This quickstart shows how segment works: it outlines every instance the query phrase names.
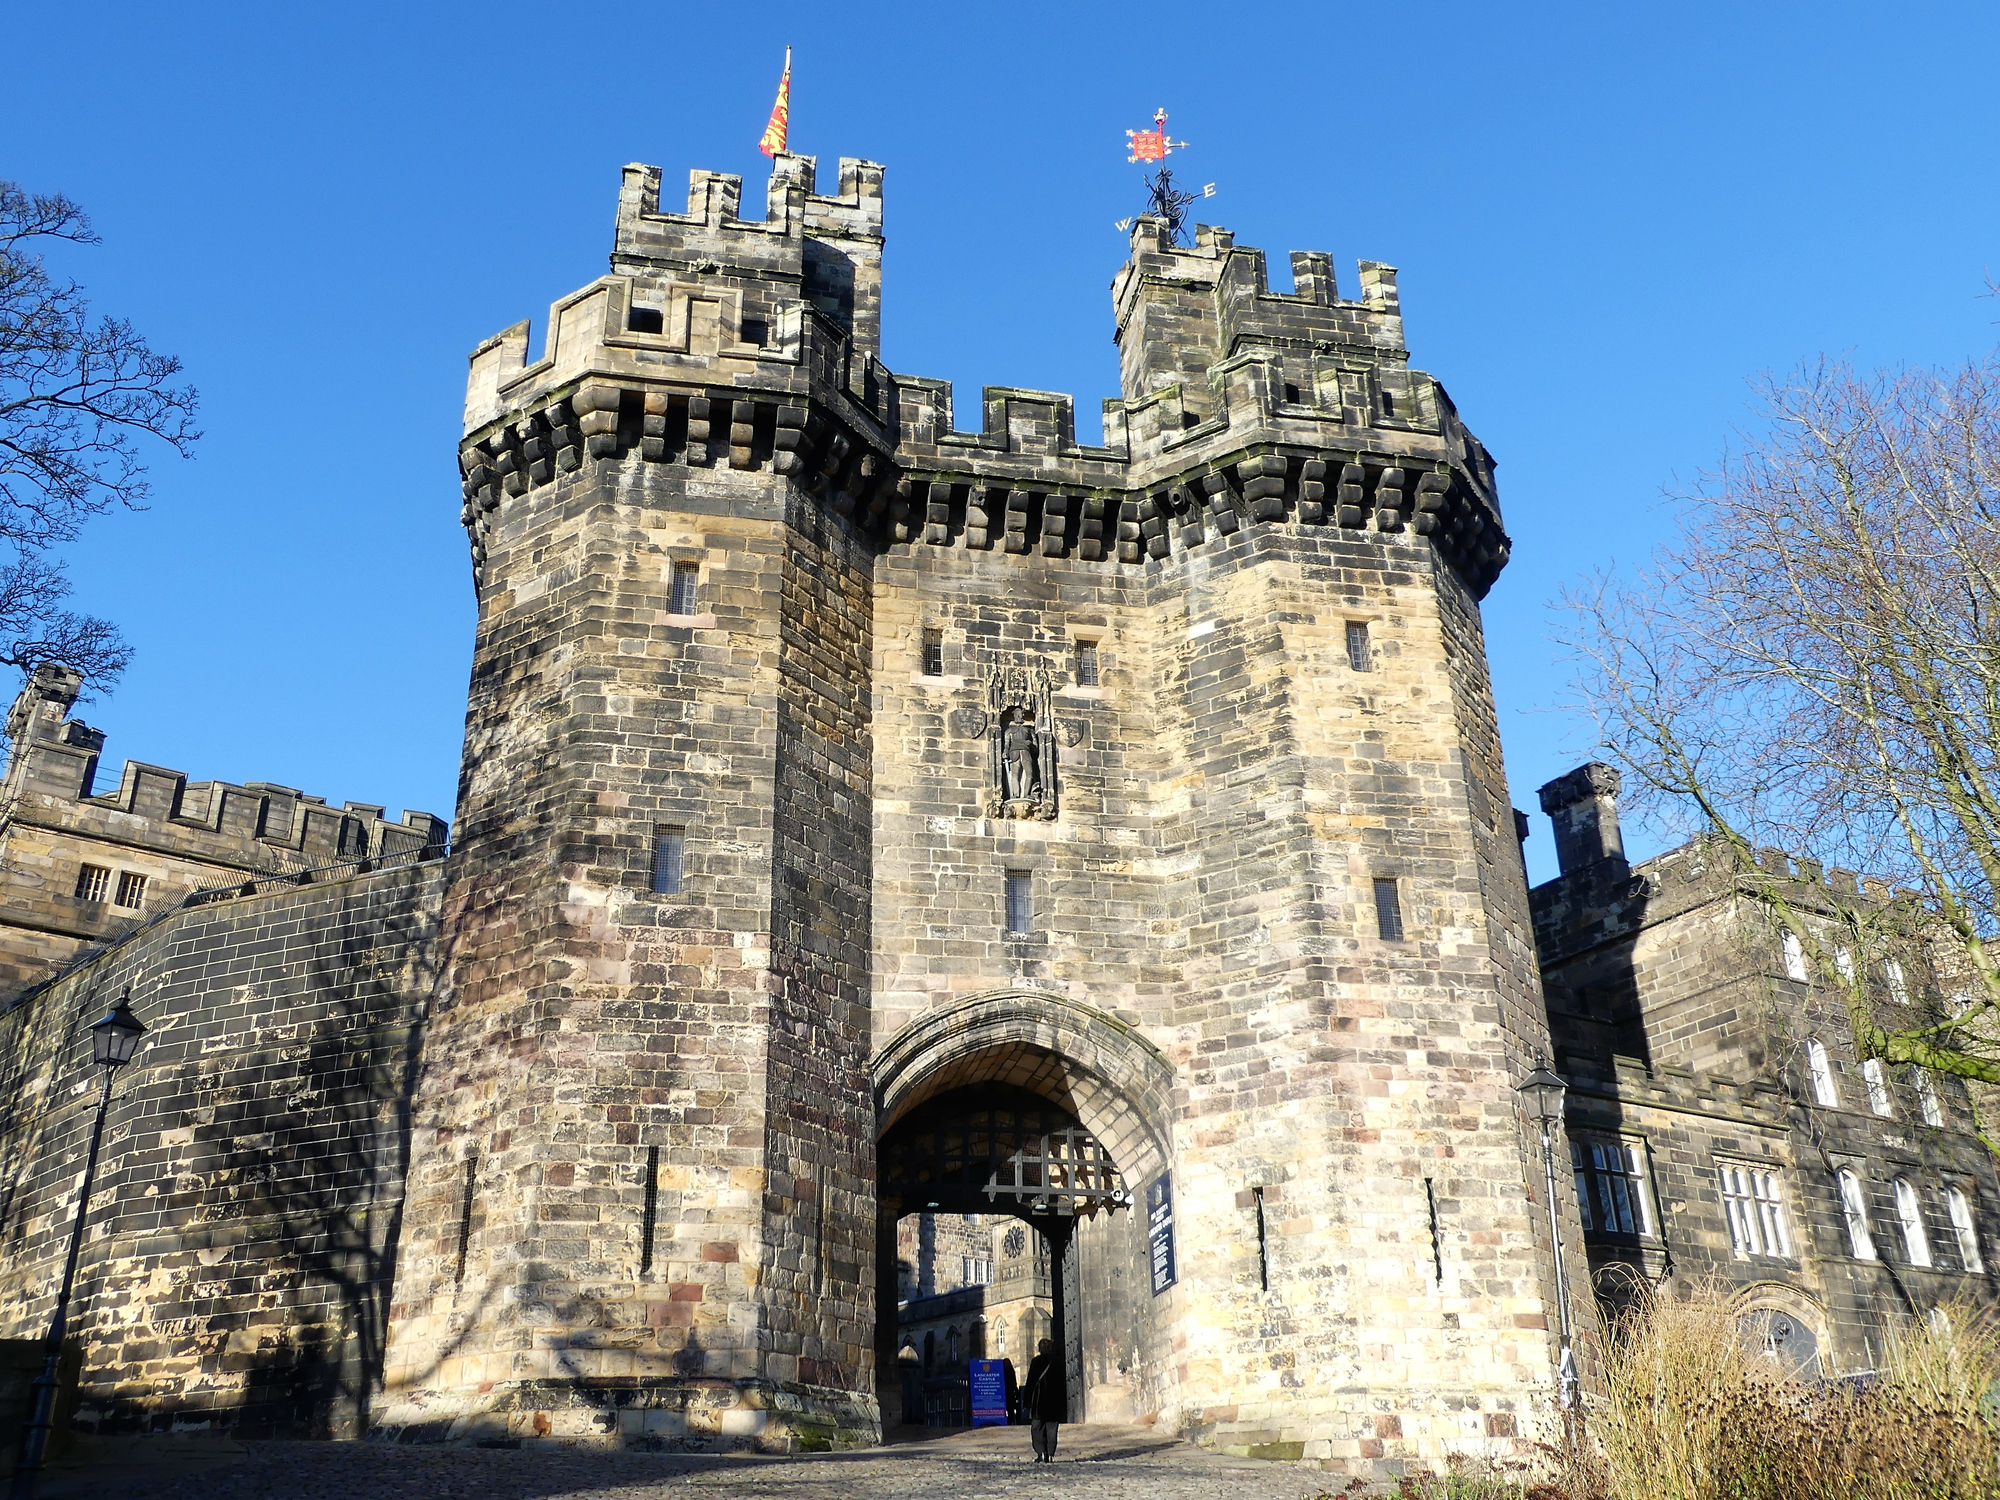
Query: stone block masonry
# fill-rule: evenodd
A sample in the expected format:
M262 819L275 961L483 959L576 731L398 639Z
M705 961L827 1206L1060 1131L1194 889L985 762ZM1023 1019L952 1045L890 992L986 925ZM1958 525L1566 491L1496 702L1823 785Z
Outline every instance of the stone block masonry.
M312 1176L313 1228L195 1243L186 1225L94 1241L89 1355L102 1423L190 1419L431 1441L791 1450L872 1442L895 1379L895 1219L926 1210L1012 1214L1043 1236L1074 1414L1153 1419L1215 1446L1376 1476L1530 1442L1553 1393L1554 1268L1539 1167L1513 1086L1548 1041L1477 613L1509 556L1490 459L1435 381L1408 363L1395 270L1364 262L1358 300L1342 300L1327 256L1295 254L1292 291L1272 292L1263 255L1210 226L1184 247L1141 218L1112 295L1123 382L1098 446L1078 445L1068 396L988 387L977 430L959 430L945 384L889 371L879 357L882 168L847 159L824 196L811 158L779 156L760 218L743 218L738 178L694 172L685 214L662 210L658 168L625 169L609 274L555 304L538 360L520 323L473 351L460 462L477 621L455 844L445 864L177 913L32 996L14 1025L51 1119L76 1129L76 1021L131 969L141 1002L291 1039L265 1065L278 1116L244 1123L245 1148L305 1163L336 1145L360 1158ZM23 1120L5 1139L23 1207L2 1220L17 1286L46 1284L68 1148ZM158 1075L159 1151L208 1149L200 1130L263 1097L196 1073ZM251 1163L234 1177L188 1175L176 1201L221 1223L283 1171ZM1175 1275L1158 1283L1141 1202L1171 1191ZM299 1084L328 1021L363 1008L326 1063L338 1086ZM1010 1159L987 1148L1027 1115L1043 1123ZM160 967L214 948L242 967ZM322 1094L360 1114L322 1121Z

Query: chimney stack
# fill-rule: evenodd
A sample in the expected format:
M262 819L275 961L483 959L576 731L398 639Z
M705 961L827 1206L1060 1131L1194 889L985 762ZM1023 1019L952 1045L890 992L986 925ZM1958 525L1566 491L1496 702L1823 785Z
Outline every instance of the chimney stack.
M1619 772L1609 765L1591 761L1539 788L1541 807L1552 820L1560 872L1565 876L1607 860L1616 860L1621 868L1626 863L1615 800L1623 782Z

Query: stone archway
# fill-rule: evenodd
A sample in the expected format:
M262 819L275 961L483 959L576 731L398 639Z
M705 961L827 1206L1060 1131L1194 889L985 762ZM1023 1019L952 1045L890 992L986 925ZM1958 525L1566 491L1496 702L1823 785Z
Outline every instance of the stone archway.
M900 1157L899 1137L937 1113L977 1108L982 1100L1041 1100L1050 1108L1050 1128L1067 1129L1106 1157L1132 1198L1139 1198L1169 1167L1172 1066L1141 1034L1112 1017L1046 991L1011 987L965 998L919 1017L882 1047L871 1063L884 1171L878 1239L878 1346L892 1362L896 1345L895 1221L913 1207L886 1174ZM1075 1221L1053 1220L1015 1209L1046 1236L1055 1262L1056 1334L1069 1368L1073 1418L1083 1416L1082 1295ZM1004 1199L986 1204L984 1212L1010 1213Z

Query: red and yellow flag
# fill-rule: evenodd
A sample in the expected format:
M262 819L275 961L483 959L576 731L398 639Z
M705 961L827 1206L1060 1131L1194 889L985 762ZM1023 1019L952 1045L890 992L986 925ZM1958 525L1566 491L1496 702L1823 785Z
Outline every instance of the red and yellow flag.
M787 46L784 66L773 109L767 126L758 143L758 149L769 158L787 149L791 60L791 49Z

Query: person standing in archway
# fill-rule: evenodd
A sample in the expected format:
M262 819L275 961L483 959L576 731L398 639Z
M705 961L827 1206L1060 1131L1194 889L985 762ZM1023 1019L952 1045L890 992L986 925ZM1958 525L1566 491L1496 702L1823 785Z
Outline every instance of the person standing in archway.
M1052 1339L1044 1338L1039 1343L1037 1355L1031 1363L1022 1395L1031 1424L1031 1440L1036 1462L1051 1461L1056 1451L1059 1425L1067 1418L1068 1400L1065 1370Z

